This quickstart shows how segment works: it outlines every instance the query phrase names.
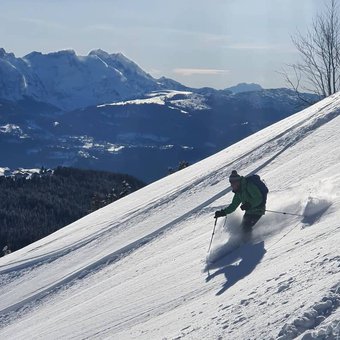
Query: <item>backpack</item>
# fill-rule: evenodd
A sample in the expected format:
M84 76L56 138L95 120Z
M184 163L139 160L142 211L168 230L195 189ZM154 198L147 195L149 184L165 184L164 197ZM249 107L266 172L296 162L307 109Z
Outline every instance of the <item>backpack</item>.
M262 195L263 199L260 205L259 206L265 205L267 200L267 195L269 191L268 187L266 185L261 179L259 175L255 174L252 175L248 176L247 175L246 180L249 182L253 183L260 191Z

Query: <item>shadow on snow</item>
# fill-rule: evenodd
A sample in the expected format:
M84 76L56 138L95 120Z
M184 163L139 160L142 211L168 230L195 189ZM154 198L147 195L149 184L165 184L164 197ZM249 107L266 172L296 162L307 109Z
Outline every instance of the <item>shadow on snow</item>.
M215 269L219 269L210 275L209 270L207 279L206 277L206 282L208 282L215 277L222 274L226 277L226 281L220 290L215 295L220 295L235 284L240 280L244 278L250 274L260 262L266 252L264 245L264 241L254 244L246 244L237 249L230 254L224 257L212 264L210 264L208 270Z

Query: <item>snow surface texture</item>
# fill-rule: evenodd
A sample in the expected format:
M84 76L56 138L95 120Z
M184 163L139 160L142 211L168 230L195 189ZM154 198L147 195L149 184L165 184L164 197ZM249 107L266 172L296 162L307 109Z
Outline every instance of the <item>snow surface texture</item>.
M336 94L297 114L267 128L200 162L150 185L90 215L27 247L0 259L0 337L6 339L286 339L338 339L340 316L339 304L340 268L339 242L340 238L340 148L339 138L340 118L340 94ZM210 254L224 252L228 254L207 265L207 251L212 232L214 212L227 204L232 198L227 178L233 168L245 175L258 172L270 188L267 208L274 211L288 212L297 215L285 215L278 213L267 213L254 229L251 239L241 245L238 226L242 216L239 210L228 218L225 225L219 218ZM308 217L295 216L306 212Z

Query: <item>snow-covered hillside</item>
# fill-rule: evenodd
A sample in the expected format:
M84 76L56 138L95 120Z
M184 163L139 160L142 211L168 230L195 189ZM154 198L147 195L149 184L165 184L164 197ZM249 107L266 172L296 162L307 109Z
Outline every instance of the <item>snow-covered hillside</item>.
M167 104L169 108L174 110L178 110L182 113L189 114L189 112L184 110L185 109L190 111L211 110L212 108L205 103L206 99L203 95L195 93L188 91L183 91L166 90L158 92L157 91L146 94L146 98L117 102L106 104L99 105L96 107L100 108L108 106L116 106L137 105L148 104L163 105Z
M339 139L340 117L340 94L336 94L303 111L265 129L194 165L148 186L102 209L23 249L0 259L0 337L6 339L262 339L338 339L340 332L340 255L339 251L340 229L340 146ZM307 217L267 213L255 228L251 242L243 245L207 268L206 256L213 226L213 212L230 202L232 197L227 179L233 168L245 175L256 172L264 178L270 189L267 209L301 214L305 211ZM224 220L219 220L212 248L213 253L230 248L231 242L239 235L237 226L242 214L238 212L228 218L223 231Z

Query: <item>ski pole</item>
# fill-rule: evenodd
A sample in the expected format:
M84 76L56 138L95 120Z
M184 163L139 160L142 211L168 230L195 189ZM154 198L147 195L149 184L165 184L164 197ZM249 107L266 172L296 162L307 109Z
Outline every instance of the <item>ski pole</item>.
M304 217L304 215L291 213L278 211L268 210L267 209L264 211L268 212L287 215L297 216Z
M209 246L208 250L208 254L209 253L212 243L213 237L215 233L215 230L217 222L217 218L215 218L215 221L213 230Z

